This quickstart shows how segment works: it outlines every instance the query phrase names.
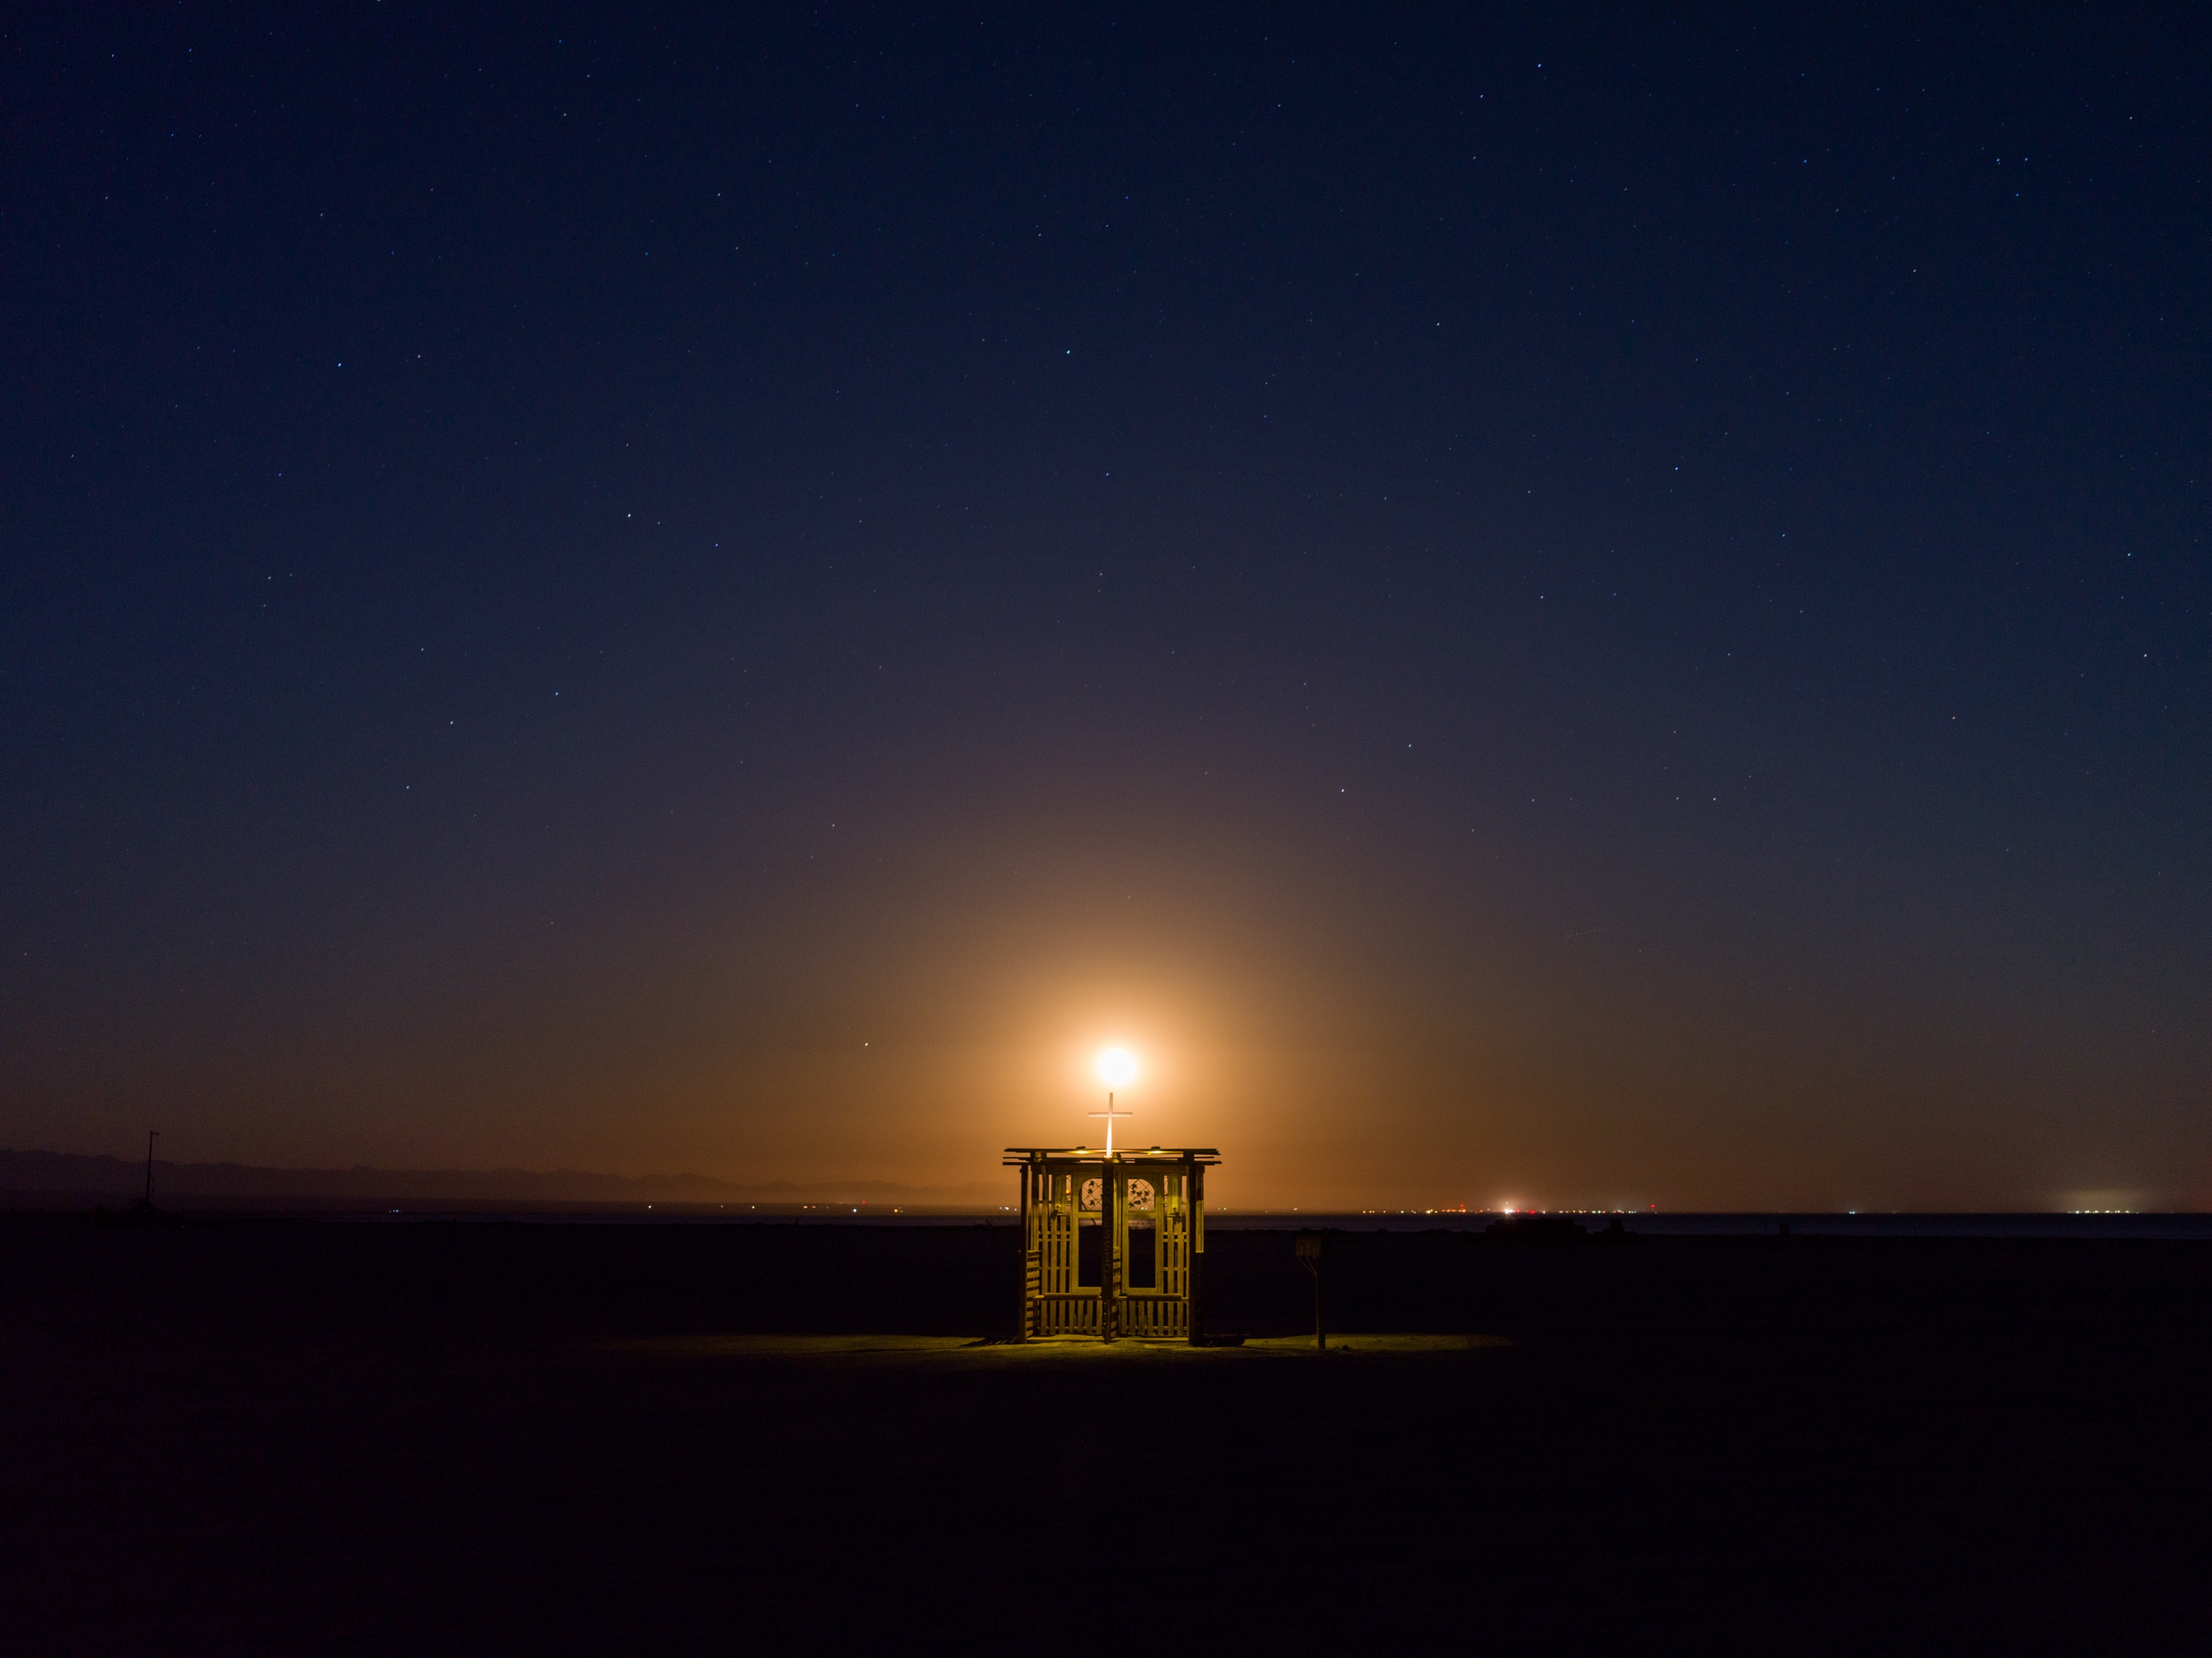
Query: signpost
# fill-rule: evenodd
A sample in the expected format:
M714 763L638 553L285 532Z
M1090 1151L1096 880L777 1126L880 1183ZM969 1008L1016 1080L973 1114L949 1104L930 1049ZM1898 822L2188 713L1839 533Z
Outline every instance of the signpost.
M1300 1234L1296 1241L1296 1255L1313 1277L1316 1351L1324 1351L1326 1348L1323 1293L1323 1273L1326 1234L1310 1232Z

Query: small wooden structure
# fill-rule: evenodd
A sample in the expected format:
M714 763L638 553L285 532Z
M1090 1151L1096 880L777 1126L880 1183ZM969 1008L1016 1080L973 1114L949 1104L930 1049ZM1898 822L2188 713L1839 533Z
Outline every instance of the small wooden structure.
M1006 1165L1018 1169L1024 1249L1019 1339L1072 1336L1201 1342L1204 1335L1204 1173L1220 1159L1212 1148L1097 1151L1077 1149L1007 1148Z

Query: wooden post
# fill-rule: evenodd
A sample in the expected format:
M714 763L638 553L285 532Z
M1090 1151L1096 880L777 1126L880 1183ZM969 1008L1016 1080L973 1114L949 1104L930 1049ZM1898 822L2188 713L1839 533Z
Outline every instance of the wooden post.
M1203 1168L1192 1159L1185 1160L1188 1262L1187 1326L1187 1339L1190 1344L1202 1344L1204 1333L1204 1283Z
M1036 1274L1037 1252L1033 1234L1033 1190L1037 1177L1034 1160L1018 1169L1020 1195L1019 1218L1020 1238L1019 1265L1021 1278L1018 1321L1014 1338L1017 1342L1028 1340L1030 1332L1031 1308Z
M1109 1344L1115 1339L1116 1297L1120 1262L1120 1196L1113 1162L1109 1160L1102 1166L1101 1191L1101 1224L1103 1230L1101 1251L1100 1331L1102 1340Z

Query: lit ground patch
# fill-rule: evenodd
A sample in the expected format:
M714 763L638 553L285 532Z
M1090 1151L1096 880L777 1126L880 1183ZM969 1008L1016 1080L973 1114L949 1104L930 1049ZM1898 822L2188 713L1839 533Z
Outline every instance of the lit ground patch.
M640 1339L611 1344L620 1350L670 1357L733 1358L908 1357L953 1352L975 1345L973 1338L884 1335L806 1336L803 1335L704 1335Z
M1122 1340L1109 1344L1085 1338L1054 1338L1022 1343L991 1342L969 1338L883 1335L807 1336L788 1335L702 1335L638 1339L611 1344L617 1350L670 1358L787 1360L892 1360L939 1359L962 1362L1036 1362L1054 1361L1203 1362L1219 1359L1315 1356L1313 1339L1309 1336L1248 1338L1242 1345L1193 1347L1185 1342ZM1331 1337L1328 1354L1361 1355L1443 1353L1510 1346L1509 1338L1481 1335L1370 1334Z
M1510 1338L1492 1335L1451 1334L1353 1334L1328 1337L1327 1352L1406 1354L1463 1351L1479 1349L1512 1346ZM1312 1354L1316 1347L1311 1335L1248 1339L1244 1350L1263 1352Z

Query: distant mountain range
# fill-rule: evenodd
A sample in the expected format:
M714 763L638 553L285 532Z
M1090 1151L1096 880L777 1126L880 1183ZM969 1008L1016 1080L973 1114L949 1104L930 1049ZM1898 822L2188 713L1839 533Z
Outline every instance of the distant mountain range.
M387 1200L516 1204L752 1204L789 1206L816 1203L982 1208L1006 1201L990 1187L930 1188L875 1180L741 1185L695 1174L623 1176L576 1170L490 1169L271 1168L231 1163L176 1163L156 1159L154 1167L155 1202L191 1198L300 1200L326 1204ZM75 1197L101 1202L135 1199L144 1189L145 1163L112 1157L0 1149L0 1195Z

